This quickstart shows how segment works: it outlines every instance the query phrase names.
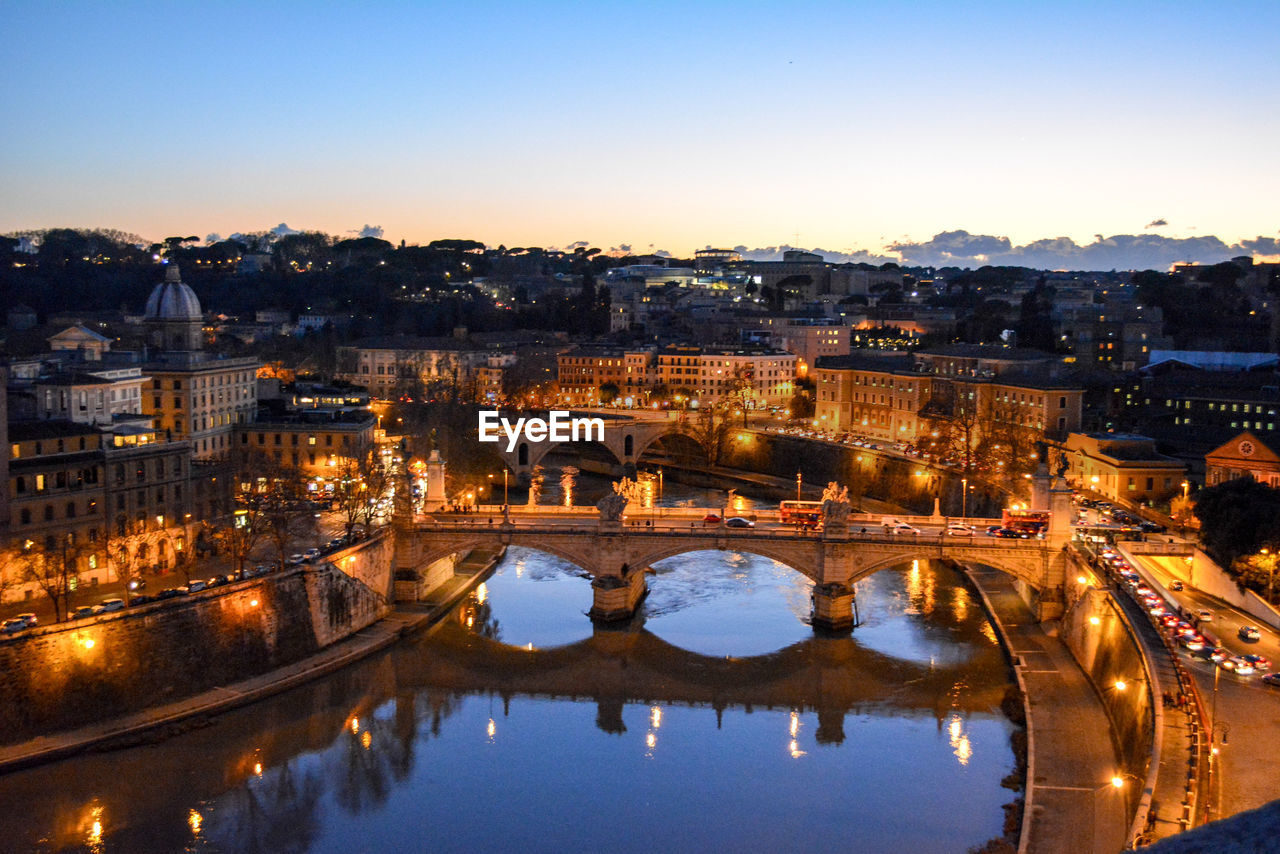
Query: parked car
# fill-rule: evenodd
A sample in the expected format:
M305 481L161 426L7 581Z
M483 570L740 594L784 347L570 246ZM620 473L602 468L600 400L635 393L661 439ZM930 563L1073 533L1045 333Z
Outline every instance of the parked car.
M17 618L12 618L4 621L0 626L0 633L7 635L11 635L26 630L31 627L24 620Z
M726 527L737 528L753 528L755 523L744 517L730 517L725 522Z
M286 563L290 565L299 565L306 561L305 555L301 554L295 553L287 559Z
M304 554L304 562L313 562L321 553L320 549L316 548L310 548Z
M100 606L85 605L78 608L71 614L71 619L81 619L95 616L102 611Z
M130 602L130 607L136 607L155 601L159 597L143 594L139 594L131 597Z
M204 590L208 586L206 581L201 580L197 580L191 582L186 588L186 593L195 593Z
M99 606L100 612L105 613L124 610L125 606L124 600L119 598L111 598L102 601Z
M23 613L17 615L15 619L19 619L25 621L28 627L35 627L38 623L37 615L33 613Z
M1252 642L1256 642L1261 639L1261 635L1260 631L1256 626L1244 625L1238 629L1238 635L1241 640Z
M164 600L183 596L187 595L188 591L186 587L172 587L161 590L155 597L158 600Z
M220 575L215 575L207 580L207 586L211 587L223 585L228 583L232 580L228 575L222 574Z

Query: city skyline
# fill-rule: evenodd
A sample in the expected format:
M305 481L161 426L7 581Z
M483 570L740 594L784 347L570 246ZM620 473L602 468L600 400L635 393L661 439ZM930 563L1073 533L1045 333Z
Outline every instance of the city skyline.
M1280 21L1280 10L1263 3L1238 4L1230 15L1189 7L1143 4L1029 10L991 3L959 11L938 3L898 10L807 4L780 23L774 11L753 5L709 4L581 10L557 3L530 9L374 6L370 11L282 4L267 10L238 5L158 15L145 6L14 8L4 50L14 74L9 92L10 132L0 142L0 231L61 226L111 226L152 238L270 228L275 223L341 234L374 222L393 242L467 236L490 244L562 246L575 241L684 255L704 246L798 246L892 258L891 246L912 246L923 257L940 233L1006 237L1013 248L1066 237L1081 248L1115 235L1186 241L1184 257L1213 238L1263 257L1274 255L1277 223L1265 203L1280 187L1271 147L1280 119L1259 108L1280 71L1276 56L1239 47ZM1009 255L998 242L966 257Z

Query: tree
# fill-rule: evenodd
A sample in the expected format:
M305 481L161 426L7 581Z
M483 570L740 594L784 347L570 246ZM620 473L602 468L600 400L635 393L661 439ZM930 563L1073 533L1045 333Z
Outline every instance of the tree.
M334 495L338 512L343 521L348 539L352 534L356 525L363 525L367 531L371 527L376 509L376 501L384 495L392 480L391 473L383 461L381 450L376 444L369 442L357 447L343 458L341 473Z
M122 527L115 528L107 526L103 539L103 552L114 568L117 580L124 586L124 597L126 605L130 603L135 586L134 582L141 579L145 569L147 556L163 535L163 530L149 533L144 530L144 523L130 523L121 518Z
M614 382L606 382L599 387L599 402L603 405L607 405L615 401L620 393L620 387Z
M743 428L748 426L747 412L750 405L755 405L754 367L749 364L741 364L733 368L731 376L725 382L725 389L724 400L728 406L741 411Z
M1280 490L1258 483L1250 475L1200 490L1193 513L1201 522L1201 538L1207 552L1222 566L1231 567L1239 557L1259 553L1264 546L1274 550L1280 542Z
M70 610L71 600L78 581L79 565L83 552L83 546L78 544L74 532L59 536L49 535L41 544L28 539L19 549L17 556L21 580L35 584L50 601L57 621L65 620Z
M695 419L691 422L685 421L680 425L679 432L692 439L698 446L707 465L713 467L718 465L734 429L730 423L722 407L709 406L699 410Z
M300 468L263 453L244 454L237 462L239 492L236 501L242 532L234 536L246 538L257 536L266 537L274 544L282 566L294 539L314 529L314 511L306 492L305 479ZM240 566L252 547L251 543L239 553ZM228 539L224 535L222 542L227 545Z

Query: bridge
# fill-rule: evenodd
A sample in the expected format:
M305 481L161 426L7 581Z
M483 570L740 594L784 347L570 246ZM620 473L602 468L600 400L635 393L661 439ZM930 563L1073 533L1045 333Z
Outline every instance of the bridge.
M590 443L604 448L627 476L634 476L638 459L658 440L672 433L676 422L668 420L644 419L591 412L584 413L570 412L572 416L601 418L604 424L604 439ZM509 451L505 439L494 447L518 480L525 482L547 454L566 444L548 439L532 443L522 439ZM579 448L582 443L573 442L574 447Z
M704 516L722 513L722 508L636 509L624 518L609 520L604 513L582 508L525 507L468 514L396 515L396 577L422 571L441 558L475 549L520 546L547 552L578 566L592 577L593 602L590 617L603 622L630 619L647 591L646 572L654 563L680 554L709 550L745 552L771 558L800 572L814 582L812 621L817 628L844 632L853 626L854 584L874 572L922 558L945 559L985 565L1003 571L1022 584L1042 620L1056 619L1062 612L1068 567L1067 544L1070 538L1070 489L1062 484L1051 489L1045 484L1052 510L1050 527L1044 539L1002 539L986 536L982 529L1000 520L968 519L980 531L971 537L948 534L943 517L895 517L918 530L904 534L888 531L881 516L853 514L818 531L805 531L782 521L776 512L758 513L754 527L728 527L722 522L704 523Z

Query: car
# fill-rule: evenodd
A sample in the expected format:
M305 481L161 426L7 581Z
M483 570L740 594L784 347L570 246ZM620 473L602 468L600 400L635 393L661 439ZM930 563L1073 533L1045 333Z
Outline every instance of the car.
M6 619L0 626L0 633L8 635L14 634L18 632L27 630L30 626L23 620L18 618Z
M220 574L209 578L206 583L208 587L220 586L229 583L232 579L228 576L224 574Z
M1245 654L1238 657L1252 664L1254 669L1259 672L1269 670L1271 666L1271 661L1264 656L1255 654Z
M725 522L726 527L737 528L753 528L755 523L744 517L730 517Z
M718 525L722 523L722 517L715 513L708 513L703 517L702 524L705 526Z
M888 532L894 534L908 534L917 535L921 533L919 529L904 522L899 521L891 525L887 525Z
M70 619L81 619L95 616L101 612L101 606L96 606L87 605L78 607L71 615Z
M188 589L185 587L172 587L161 590L155 597L156 600L164 600L188 595Z
M1269 673L1261 677L1261 681L1269 686L1280 687L1280 673L1272 672L1274 673Z
M1208 658L1215 663L1218 663L1231 657L1230 652L1224 648L1215 646L1211 648Z
M998 538L1014 538L1027 539L1031 536L1024 532L1011 528L1001 527L993 534Z
M327 545L327 548L332 549L337 549L344 545L346 541L346 537L338 537L330 540Z
M295 553L286 560L286 563L290 565L299 565L305 562L306 559L304 555Z
M962 536L971 537L975 535L975 529L971 526L960 523L952 523L948 524L944 532L945 535L956 536Z
M1238 656L1230 659L1234 667L1229 668L1239 675L1246 676L1254 674L1256 669L1253 664L1242 656Z
M156 601L158 597L144 594L139 594L131 597L130 602L130 607L136 607Z
M105 613L124 610L125 606L123 599L117 598L111 598L102 601L99 606L100 612Z
M1179 644L1190 651L1202 650L1205 646L1203 639L1195 636L1183 636L1179 638Z
M1256 642L1261 639L1261 635L1260 631L1257 627L1249 625L1242 625L1238 631L1238 637L1242 640L1250 642Z
M1139 528L1145 533L1166 533L1166 526L1156 523L1148 521L1143 521L1139 523Z
M1178 580L1175 580L1170 583L1169 588L1172 591L1176 592L1180 592L1184 590L1184 585L1182 581Z
M304 562L312 562L321 555L321 550L317 548L310 548L304 554Z
M1213 620L1213 615L1211 611L1205 609L1201 609L1196 612L1197 619L1202 622L1209 622Z
M33 613L23 613L16 615L15 619L19 619L25 621L28 627L36 627L38 623L37 615Z
M986 534L993 537L998 535L999 531L1003 530L1003 526L999 525L989 526L986 530Z

